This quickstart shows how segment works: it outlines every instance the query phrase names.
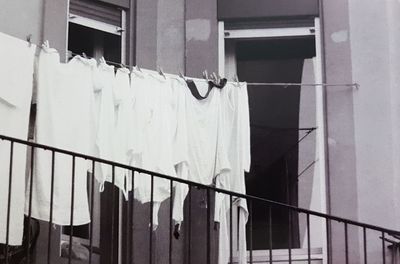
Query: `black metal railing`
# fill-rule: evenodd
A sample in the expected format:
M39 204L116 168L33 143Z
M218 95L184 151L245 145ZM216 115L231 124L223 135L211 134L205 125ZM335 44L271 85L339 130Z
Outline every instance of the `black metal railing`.
M305 236L306 240L303 245L305 256L301 263L315 263L312 245L312 231L311 218L319 219L325 234L319 234L325 242L322 246L326 258L324 263L388 263L390 257L387 251L389 237L400 238L400 231L392 230L310 210L262 198L229 191L130 166L66 150L27 141L6 136L0 135L0 140L10 143L10 153L8 181L8 201L0 201L2 203L7 202L7 226L6 243L2 247L0 263L13 264L12 254L15 247L9 245L9 237L11 196L13 172L13 156L15 144L26 146L30 157L29 171L33 171L35 150L40 149L51 152L51 162L50 214L47 237L47 249L41 248L40 255L47 255L46 263L60 263L54 260L54 251L59 252L52 242L53 230L53 212L55 156L59 154L68 155L71 159L71 174L72 178L71 193L74 194L75 182L75 164L77 159L83 159L91 162L92 168L89 201L92 220L94 215L94 199L96 164L100 163L112 166L112 185L115 180L115 168L125 169L133 173L137 172L144 173L142 177L151 177L151 197L149 214L150 224L148 228L148 243L149 253L147 263L156 263L153 226L154 184L155 177L170 181L170 194L173 194L174 183L188 184L189 190L187 201L190 208L192 203L192 189L204 190L206 194L206 224L205 245L201 245L205 250L205 263L214 263L213 255L216 251L211 246L212 217L211 196L214 192L225 194L229 199L230 205L228 221L230 222L229 235L229 263L236 263L237 258L234 246L237 242L234 233L236 226L233 225L235 213L233 204L236 198L246 199L248 206L249 216L247 225L248 229L247 260L249 264L258 262L255 258L264 252L253 249L253 239L255 234L253 228L253 210L255 205L262 205L266 213L265 223L269 234L265 237L270 247L266 249L263 263L272 263L277 260L274 253L276 249L273 245L273 213L277 210L287 211L289 217L304 215L306 228ZM117 259L123 263L142 263L134 250L134 243L142 243L141 239L134 236L134 218L136 213L134 203L134 192L131 192L125 208L126 213L124 229L125 239L119 240L121 244L110 241L109 253L110 259L94 260L94 253L99 254L93 244L93 220L89 227L89 243L88 247L89 255L86 261L78 263L116 263ZM75 263L73 256L72 247L74 239L73 213L75 204L74 195L71 196L69 244L67 257L67 263ZM172 248L174 228L172 217L172 199L169 199L169 220L168 241L161 241L169 246L169 256L161 256L173 264ZM24 239L23 247L24 263L35 263L32 256L31 231L30 227ZM287 237L288 243L286 264L298 261L293 254L291 229L294 222L288 220L287 234L279 234ZM33 181L31 176L27 188L29 203L27 218L27 226L31 227L33 220L31 216ZM187 234L188 247L186 252L182 252L189 259L186 263L202 263L190 258L194 251L190 244L195 242L191 237L191 227ZM111 239L117 233L122 222L116 220L112 212L110 225ZM115 211L118 204L117 192L112 192L111 199L111 212ZM189 209L188 216L183 222L192 225L192 210ZM132 177L132 190L136 189L134 177ZM362 246L355 246L353 241L358 241ZM340 256L333 256L334 252L341 252ZM376 239L380 244L379 248L376 247ZM126 249L121 253L120 246Z

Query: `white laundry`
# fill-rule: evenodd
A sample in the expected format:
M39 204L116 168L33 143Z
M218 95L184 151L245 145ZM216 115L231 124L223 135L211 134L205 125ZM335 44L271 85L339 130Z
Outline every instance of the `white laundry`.
M130 126L129 124L132 113L130 91L130 71L126 68L118 68L115 78L115 83L113 93L115 112L113 140L114 150L114 161L122 164L129 165L129 160L128 156L129 152L129 136L130 132L129 130ZM114 180L114 184L123 192L127 200L127 191L126 180L128 173L126 169L119 167L115 167L111 169L111 173L107 176L106 181L112 183Z
M185 124L180 122L184 113L184 95L182 92L182 83L170 77L165 78L156 73L148 72L142 73L135 71L132 75L132 89L135 95L134 104L135 120L134 125L136 128L132 134L132 151L134 154L131 164L137 167L175 177L180 177L174 168L186 160L186 131ZM171 188L170 181L156 177L154 177L153 186L153 197L151 197L151 176L143 173L135 173L135 198L143 203L150 202L152 199L154 203L153 220L153 225L158 226L158 209L161 203L171 195ZM174 208L174 219L179 219L183 218L183 211ZM177 185L174 182L173 188Z
M133 133L134 139L142 142L140 157L134 163L140 168L164 174L171 175L174 173L172 161L168 164L165 157L169 144L168 139L171 133L169 123L164 128L163 125L169 120L164 120L166 108L165 96L168 91L169 80L168 80L156 73L146 72L142 86L137 87L136 92L135 110L141 117L137 125L137 134ZM142 203L153 201L153 226L158 226L158 209L162 201L168 198L170 194L170 185L168 180L163 179L156 177L153 178L153 185L151 175L141 173L135 173L135 198ZM150 189L153 188L153 193Z
M1 83L0 88L0 135L10 136L24 140L28 139L28 129L30 108L31 104L33 81L34 57L36 46L30 45L25 41L0 33L0 79ZM9 245L21 245L23 234L24 206L25 197L22 195L25 191L26 153L27 148L23 145L15 143L13 147L13 163L12 170L11 201L8 200L9 191L9 183L10 155L11 145L9 141L0 140L0 218L0 243L5 245L6 241L7 215L7 208L8 202L10 202L9 229Z
M207 185L213 184L217 176L225 172L230 172L230 167L223 133L220 124L222 120L221 89L213 88L206 99L200 101L194 97L186 85L179 90L184 92L185 110L183 115L184 121L180 118L178 124L185 124L187 148L185 150L187 153L187 162L180 163L176 168L181 178ZM178 184L175 192L174 203L174 216L178 223L183 220L183 206L188 190L188 186L184 184ZM194 80L197 88L200 94L205 94L208 89L208 83L203 80Z
M115 113L113 93L115 82L115 78L114 67L101 62L95 70L94 79L95 109L95 127L94 136L96 145L95 146L95 153L97 157L108 160L114 160L114 154L113 143L114 139ZM110 165L102 163L96 163L95 177L100 184L100 190L104 190L104 183L111 173L112 173Z
M247 87L246 83L242 83L238 86L233 83L228 83L222 90L222 106L223 106L221 127L224 131L224 137L228 151L228 156L231 167L231 171L225 171L218 176L216 183L217 187L223 189L239 193L246 194L244 172L250 170L250 130L248 100ZM231 197L234 204L231 205L231 199L229 195L218 193L216 194L215 217L215 221L220 222L219 237L219 264L225 264L230 262L230 224L230 207L239 208L238 239L239 263L247 264L246 247L246 230L245 226L248 218L248 212L246 200L235 197Z
M92 155L94 142L93 134L94 122L93 67L97 66L95 60L90 60L77 56L67 63L60 63L59 55L55 49L44 48L40 51L38 66L38 84L36 130L36 142L76 152ZM74 184L73 225L81 225L90 222L87 189L87 175L88 163L83 159L55 153L54 168L54 197L52 223L63 225L70 225L71 207L72 182L74 174ZM52 155L51 151L41 150L35 150L35 168L33 178L32 217L46 221L50 221L51 181ZM76 165L73 171L73 161Z
M211 185L215 179L215 177L224 171L230 171L230 166L227 155L223 132L219 126L222 121L221 109L221 89L213 88L207 98L203 100L196 99L191 93L189 89L184 89L185 93L186 107L186 119L188 143L188 160L189 172L188 179L192 181L207 185ZM203 80L194 80L200 94L204 94L208 89L208 83Z

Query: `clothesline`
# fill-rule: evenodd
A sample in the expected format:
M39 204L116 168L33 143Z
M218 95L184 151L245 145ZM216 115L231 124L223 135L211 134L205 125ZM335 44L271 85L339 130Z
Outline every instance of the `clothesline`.
M320 86L327 87L353 87L357 89L361 86L357 83L332 84L326 83L296 83L268 82L247 82L248 87L255 86L284 86L284 88L292 87L296 86L309 87L316 87ZM104 59L105 62L114 66L121 67L125 67L131 69L133 66ZM81 55L83 54L79 54L72 52L68 51L70 52L67 52L67 56L71 55L74 56ZM88 58L93 58L86 55L83 55ZM192 77L187 77L190 78Z

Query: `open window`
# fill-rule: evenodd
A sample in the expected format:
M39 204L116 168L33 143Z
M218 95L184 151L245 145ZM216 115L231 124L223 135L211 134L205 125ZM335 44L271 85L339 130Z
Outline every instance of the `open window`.
M321 87L295 85L285 86L277 83L321 83L321 73L318 24L320 20L316 19L292 26L265 23L262 27L258 26L253 28L251 23L240 24L219 22L220 40L220 71L231 80L236 73L240 80L248 82L248 87L250 114L252 167L246 177L246 188L248 194L291 205L323 212L325 211L325 176L323 172L324 160L318 142L323 142L323 131L315 128L322 127L321 120ZM274 260L288 261L288 251L290 247L292 259L301 260L307 256L306 243L307 228L304 216L275 208L270 211L264 205L252 203L252 238L247 225L247 246L252 245L254 261L268 261L270 252L273 252ZM322 234L323 223L312 220L311 239L312 254L318 259L323 260L325 244ZM271 229L268 225L271 220Z
M68 56L81 55L84 53L86 56L98 59L102 57L111 64L117 65L124 62L125 56L125 11L115 6L102 3L98 1L78 0L71 0L70 3L68 33ZM120 206L118 189L110 184L106 183L104 187L104 191L100 193L98 183L94 180L93 207L89 209L94 213L92 220L93 229L92 236L92 241L90 241L90 225L76 226L72 230L74 245L75 249L84 251L90 247L90 242L92 242L93 250L93 256L92 263L107 263L117 261L118 257L118 250L114 250L112 257L110 247L118 248L119 236ZM60 256L63 256L63 252L69 247L69 238L71 231L69 227L62 227ZM91 192L92 180L91 174L88 174L88 192L90 201L92 194ZM112 219L114 217L115 233L111 233ZM116 198L114 206L110 198L111 197L113 192Z

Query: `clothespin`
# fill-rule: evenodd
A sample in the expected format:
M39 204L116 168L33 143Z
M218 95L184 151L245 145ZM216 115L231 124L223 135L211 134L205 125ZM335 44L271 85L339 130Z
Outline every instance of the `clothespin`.
M208 73L207 70L204 70L203 73L203 78L208 81L209 81Z
M143 73L142 72L141 68L137 65L136 64L136 68L139 72Z
M99 59L100 63L105 64L106 64L106 62L104 56L103 56Z
M212 77L214 80L216 84L217 82L218 84L219 80L215 72L212 73Z
M161 67L158 67L158 73L166 79L166 77Z
M236 73L234 76L234 80L239 88L240 85L239 79Z
M31 37L32 39L32 34L29 34L26 39L29 44L29 48L30 46L31 48L32 44Z
M186 80L184 75L183 75L182 71L179 71L179 77L183 79L184 80Z
M218 72L217 74L218 80L221 80L222 78L219 74Z
M42 45L42 48L47 49L51 48L50 47L49 42L48 40L45 40Z
M82 52L82 56L86 59L88 59L88 58L85 52Z

